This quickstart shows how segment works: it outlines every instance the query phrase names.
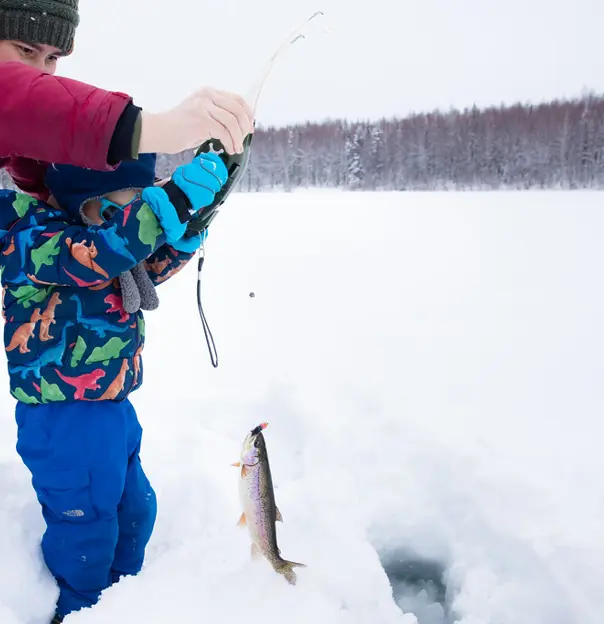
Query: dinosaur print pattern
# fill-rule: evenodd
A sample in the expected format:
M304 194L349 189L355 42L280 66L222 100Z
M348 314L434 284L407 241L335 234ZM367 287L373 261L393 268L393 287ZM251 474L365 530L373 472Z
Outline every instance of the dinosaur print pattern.
M138 198L99 227L75 223L68 214L13 191L0 192L0 271L3 295L4 339L12 397L19 401L34 405L54 402L122 400L142 385L143 379L142 353L145 341L145 322L141 311L129 315L124 309L119 276L141 262L156 286L176 275L195 254L177 251L165 242L165 236L149 205Z
M26 276L22 276L24 277L19 276L18 280L28 281L34 284L43 285L52 285L52 282L45 282L41 280L38 279L35 275L29 274Z
M156 279L156 283L162 283L168 279L172 277L182 270L188 261L182 259L179 264L171 269L163 276L161 276Z
M112 285L118 288L119 288L119 280L118 278L114 278L98 284L97 284L89 286L87 287L91 290L103 290L107 288Z
M142 360L141 356L143 348L142 344L136 351L134 355L134 362L133 360L134 368L134 375L133 384L137 383L141 369L142 363L141 365Z
M32 314L29 322L24 323L17 328L13 334L10 342L6 349L7 353L19 347L19 352L23 354L31 352L30 351L27 346L30 338L34 335L37 322L42 318L40 314L40 308L36 308Z
M140 222L140 226L138 232L138 237L141 242L152 247L155 247L157 238L161 235L162 231L156 218L148 204L144 203L140 211L138 211L137 218Z
M156 275L160 275L170 263L170 258L167 258L161 261L157 260L151 263L147 262L146 265L148 270L149 270Z
M92 288L90 287L98 286L104 282L100 279L95 280L91 282L88 282L76 276L71 273L64 267L63 269L68 276L75 282L77 286L83 288L87 287Z
M104 302L110 306L105 313L109 314L115 312L119 313L120 317L119 322L122 323L127 322L130 318L130 314L126 312L123 306L123 301L121 297L114 294L110 294L105 297Z
M73 345L73 349L71 353L71 358L70 365L72 368L78 366L83 356L86 351L87 347L86 343L82 337L83 336L78 336L76 343Z
M80 243L76 242L72 242L70 238L66 238L64 243L69 247L71 255L81 264L88 267L96 273L100 274L107 279L109 277L106 271L96 263L94 259L98 256L98 251L93 240L88 247L85 240Z
M95 347L91 354L86 360L86 364L90 364L96 362L107 362L111 359L119 358L123 349L132 341L122 341L119 337L114 336L107 341L104 345Z
M125 385L126 375L129 369L128 360L124 359L118 375L114 379L100 398L100 400L115 400L118 395L123 391Z
M74 396L74 400L84 400L86 390L97 390L102 387L98 384L98 380L105 376L105 371L99 368L89 373L83 374L77 377L69 377L62 374L60 370L55 369L56 374L67 384L75 388Z
M27 257L28 251L35 244L38 233L44 231L44 227L32 225L32 226L15 234L16 243L19 254L19 261L24 265Z
M41 316L40 333L40 340L44 342L52 339L53 338L50 334L50 325L56 323L55 318L55 311L57 306L62 303L59 292L54 292L51 296L48 304Z
M8 294L17 299L18 303L25 308L28 308L35 303L40 303L45 301L49 292L52 289L40 289L33 286L23 286L16 289L8 289Z
M61 339L51 347L46 348L39 356L27 362L27 364L16 366L12 366L9 362L9 374L13 377L19 376L23 381L32 375L36 378L41 379L41 369L53 364L57 366L62 364L63 359L67 344L66 339L66 332L73 323L66 323L63 332Z
M76 302L76 316L78 323L96 333L99 338L104 338L108 332L117 332L124 333L129 327L119 326L101 317L88 317L84 316L81 299L78 295L72 295L71 299Z
M59 244L59 239L63 235L59 232L39 247L31 251L31 256L35 269L34 274L37 274L43 266L53 266L53 258L60 253Z
M11 237L9 245L7 246L5 250L3 250L2 254L6 256L11 254L15 251L14 238L15 237Z
M61 401L65 401L66 397L62 392L57 384L49 384L44 377L41 377L41 382L38 386L34 381L33 385L36 390L41 394L41 402L44 403Z
M23 217L32 207L37 207L38 203L35 199L25 194L17 194L17 195L13 202L13 207L15 211L19 217Z

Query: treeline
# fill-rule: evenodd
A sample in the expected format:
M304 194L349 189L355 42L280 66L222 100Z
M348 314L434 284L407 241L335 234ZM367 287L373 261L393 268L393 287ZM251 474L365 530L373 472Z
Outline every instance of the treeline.
M288 190L298 187L336 187L345 189L384 190L577 188L599 188L604 186L604 98L588 95L579 99L546 103L539 105L525 105L420 114L400 119L353 123L342 121L258 130L254 139L250 165L242 184L242 190L255 191L276 188Z
M238 191L290 190L300 187L322 187L362 190L512 189L553 188L571 189L604 187L604 96L587 94L579 98L554 101L537 105L520 104L482 109L474 108L411 115L407 118L357 122L333 121L281 127L257 127L252 145L250 164L239 186ZM188 151L174 156L158 155L157 174L161 177L169 176L176 166L190 160L194 152ZM8 176L3 172L0 184L10 186Z

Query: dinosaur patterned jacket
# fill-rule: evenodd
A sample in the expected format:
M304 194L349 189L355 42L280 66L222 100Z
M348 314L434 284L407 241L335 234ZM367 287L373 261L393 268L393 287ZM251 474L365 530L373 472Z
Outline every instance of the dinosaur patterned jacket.
M17 400L32 404L62 401L93 400L123 400L142 383L142 353L145 336L143 312L128 314L123 308L118 276L143 261L154 284L161 284L182 269L194 254L180 252L165 243L165 235L150 207L137 195L130 203L101 226L86 226L73 220L68 213L14 191L0 190L0 266L3 295L4 338L12 394Z

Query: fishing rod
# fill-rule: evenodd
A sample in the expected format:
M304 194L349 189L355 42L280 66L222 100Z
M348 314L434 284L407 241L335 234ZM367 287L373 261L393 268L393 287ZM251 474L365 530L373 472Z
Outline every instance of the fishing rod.
M250 133L244 138L242 154L228 154L220 140L211 138L205 141L197 150L195 155L211 152L219 154L227 169L228 173L227 181L216 195L214 200L210 206L204 208L201 214L196 218L189 221L185 238L189 238L205 229L217 214L219 206L221 206L243 176L249 162L251 144L254 133ZM291 46L302 39L306 39L309 25L320 16L324 16L323 11L316 11L296 28L287 36L268 60L257 80L252 85L245 98L252 109L254 118L261 91L277 60Z
M189 222L184 237L189 238L203 232L217 215L220 207L240 181L244 174L249 163L253 131L244 137L242 154L228 154L220 140L211 138L205 141L197 150L195 155L211 152L218 154L225 164L228 174L227 181L216 195L211 205L203 209L200 215ZM268 77L274 68L276 60L280 57L293 45L299 41L307 38L309 25L319 17L324 15L323 11L316 11L289 34L268 59L262 71L247 93L246 100L251 106L254 119L260 94ZM201 302L201 274L205 258L205 251L203 242L199 249L197 288L197 299L198 309L210 355L211 361L214 368L218 368L218 356L213 336L209 328Z

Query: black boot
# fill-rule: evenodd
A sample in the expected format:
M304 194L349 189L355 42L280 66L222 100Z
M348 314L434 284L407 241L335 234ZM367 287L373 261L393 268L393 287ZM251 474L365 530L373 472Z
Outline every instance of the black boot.
M64 618L58 614L55 614L55 615L51 621L50 624L60 624L63 622Z

